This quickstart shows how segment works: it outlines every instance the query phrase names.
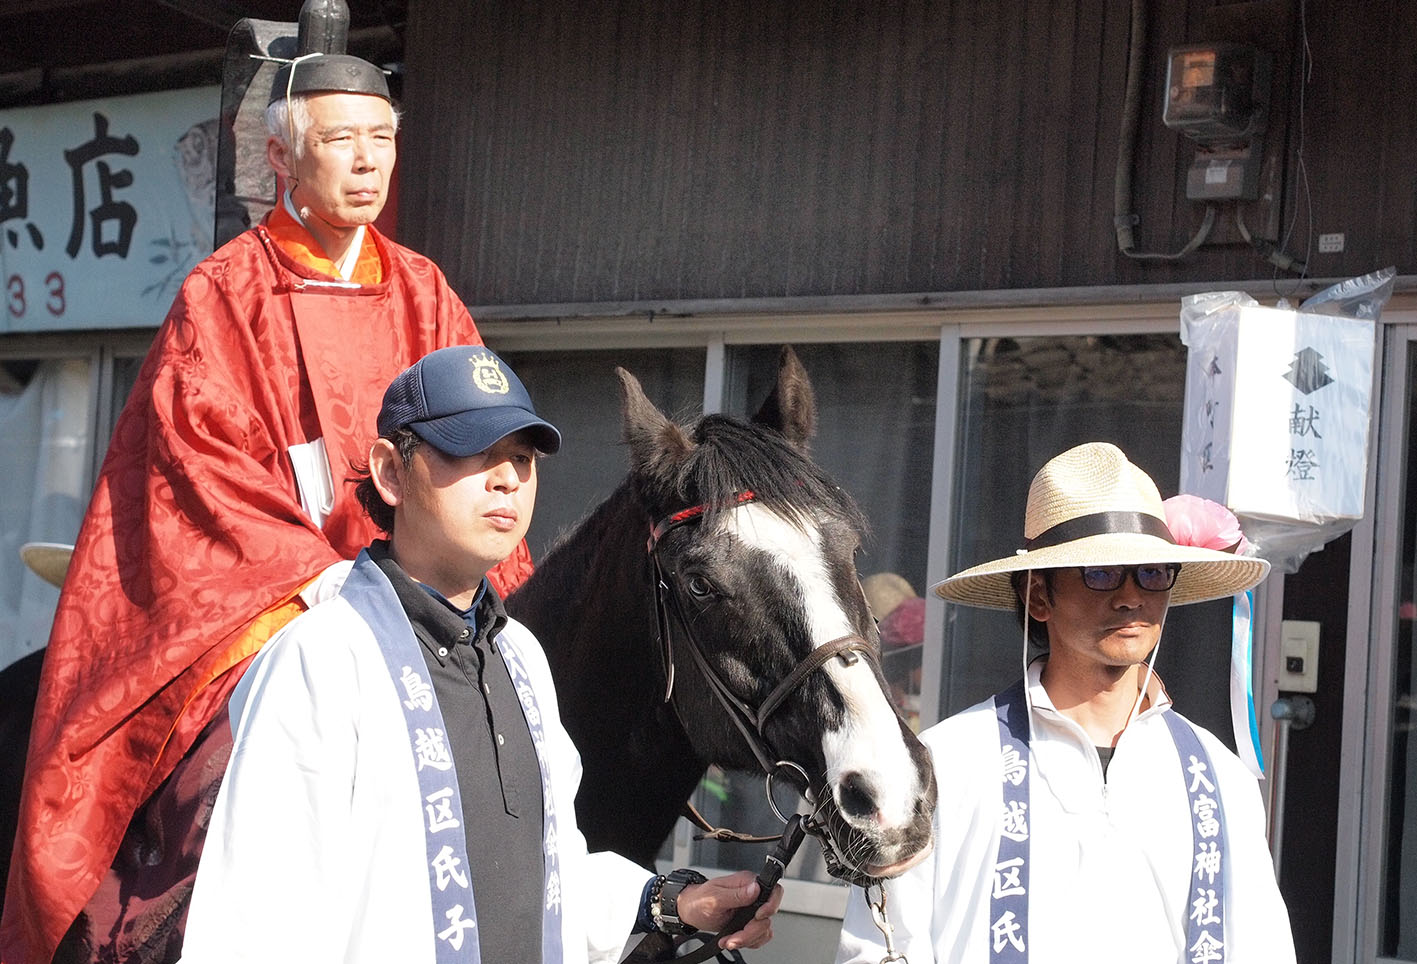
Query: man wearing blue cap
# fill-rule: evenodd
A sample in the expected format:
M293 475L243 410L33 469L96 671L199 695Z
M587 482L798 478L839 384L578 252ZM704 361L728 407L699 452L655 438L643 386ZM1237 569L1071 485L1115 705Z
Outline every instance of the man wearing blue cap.
M560 722L554 688L541 647L527 629L509 618L486 574L521 543L533 515L539 454L558 451L561 435L536 412L518 377L490 350L474 345L434 351L397 377L385 393L359 499L389 539L373 542L350 566L338 595L297 618L258 654L232 696L230 711L235 743L202 856L182 955L186 961L265 960L564 962L619 961L631 932L678 923L714 931L758 894L749 871L685 886L668 902L662 879L614 853L588 854L573 814L580 758ZM757 947L769 938L779 890L745 929L723 940L727 947Z

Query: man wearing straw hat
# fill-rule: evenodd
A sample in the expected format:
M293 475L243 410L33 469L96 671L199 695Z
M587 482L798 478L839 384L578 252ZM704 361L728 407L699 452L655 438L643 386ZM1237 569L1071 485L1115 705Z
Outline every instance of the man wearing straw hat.
M896 952L915 964L1091 961L1284 964L1295 960L1290 925L1265 844L1263 808L1254 777L1216 737L1180 716L1151 668L1168 607L1230 596L1256 585L1269 571L1266 561L1175 543L1155 483L1112 444L1090 442L1057 455L1037 474L1029 490L1022 547L1013 555L964 570L933 587L953 603L1018 611L1024 633L1049 651L1007 690L926 730L921 739L932 749L940 791L935 857L880 888L852 888L837 962L877 962Z

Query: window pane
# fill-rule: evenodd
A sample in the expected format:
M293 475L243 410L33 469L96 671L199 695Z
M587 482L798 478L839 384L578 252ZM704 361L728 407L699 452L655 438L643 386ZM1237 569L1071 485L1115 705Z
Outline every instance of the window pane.
M1417 740L1412 737L1417 718L1417 662L1414 658L1414 640L1417 636L1417 613L1413 606L1417 596L1417 459L1412 456L1417 420L1417 394L1410 387L1417 372L1417 346L1409 348L1407 433L1409 438L1400 451L1408 452L1401 523L1401 544L1396 631L1393 650L1393 709L1387 790L1386 853L1388 862L1382 873L1381 925L1379 941L1379 955L1417 962Z
M892 573L894 588L872 593L878 602L889 600L892 610L906 600L902 593L923 594L926 569L938 358L937 342L805 345L794 348L810 376L817 402L817 433L811 448L814 460L860 503L872 527L857 562L863 576ZM774 834L782 828L767 806L762 775L711 772L696 802L711 822L745 832ZM876 613L886 631L883 666L902 711L918 726L921 639L922 621L913 617L915 606L907 604L898 614ZM725 408L730 415L752 416L776 383L779 349L776 345L735 347L728 354ZM698 843L694 862L725 867L743 866L745 850L741 845ZM806 846L793 866L792 875L819 880L830 880L816 847ZM779 803L786 813L795 801L780 798Z
M46 645L59 591L30 570L21 559L20 548L30 542L73 544L90 494L90 467L93 463L92 410L90 360L86 357L37 360L8 359L0 363L0 438L4 438L8 455L5 498L0 500L0 627L0 668Z
M116 422L132 391L144 360L144 356L129 356L119 355L112 360L111 421ZM109 424L104 438L110 440L113 426Z
M1175 494L1178 482L1186 352L1177 334L970 339L963 345L957 470L950 573L1011 554L1021 546L1026 495L1033 476L1046 461L1070 447L1089 441L1111 441L1154 479L1163 497ZM1182 712L1233 745L1228 711L1229 603L1222 601L1170 609L1155 667ZM1019 679L1024 663L1022 632L1015 614L951 605L946 627L941 704L943 715L959 712Z

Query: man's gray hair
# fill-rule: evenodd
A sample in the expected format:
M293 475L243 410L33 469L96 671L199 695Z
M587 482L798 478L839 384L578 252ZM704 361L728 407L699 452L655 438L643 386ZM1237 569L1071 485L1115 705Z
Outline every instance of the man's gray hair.
M282 98L269 104L265 110L264 121L267 132L288 150L292 150L294 159L301 160L305 151L304 136L313 122L307 104L307 98L315 94L296 94L291 98ZM390 105L394 134L398 131L401 115L398 109ZM294 146L290 142L292 135L295 139Z

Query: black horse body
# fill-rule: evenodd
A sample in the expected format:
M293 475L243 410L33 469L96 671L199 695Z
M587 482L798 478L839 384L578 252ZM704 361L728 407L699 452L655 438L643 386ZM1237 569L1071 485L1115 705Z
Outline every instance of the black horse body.
M531 628L545 648L555 678L562 720L581 754L584 772L577 802L577 820L592 850L612 850L648 866L706 768L663 696L665 687L658 654L651 648L656 636L653 581L645 545L652 521L628 479L565 541L539 565L533 577L507 599L508 612Z

